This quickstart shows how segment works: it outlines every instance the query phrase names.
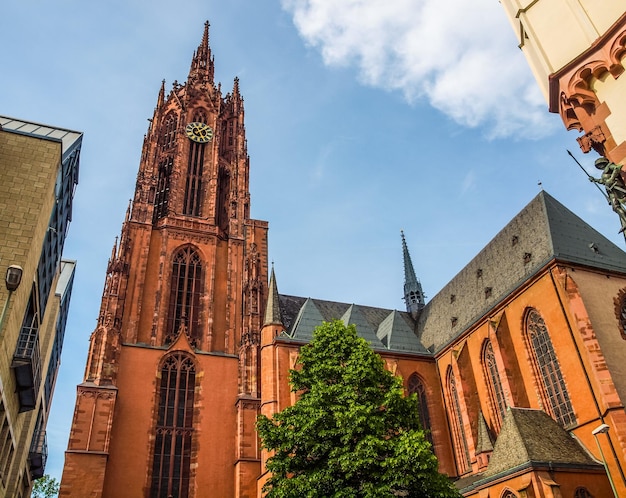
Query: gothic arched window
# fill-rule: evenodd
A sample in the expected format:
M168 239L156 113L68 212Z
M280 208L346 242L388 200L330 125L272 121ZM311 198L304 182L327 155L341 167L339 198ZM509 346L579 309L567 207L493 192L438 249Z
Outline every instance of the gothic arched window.
M192 247L188 246L178 251L173 258L167 328L166 342L172 342L183 325L192 345L197 346L197 341L201 336L200 317L200 299L202 292L202 267L199 255Z
M430 419L427 402L425 386L417 374L413 373L408 380L408 394L416 394L418 401L419 418L421 426L427 433L427 438L432 446L433 444L431 430Z
M549 333L543 319L537 310L530 308L526 316L526 332L533 354L536 374L542 385L544 402L548 412L565 428L576 421L571 403Z
M506 411L506 402L499 373L493 348L491 341L486 340L483 347L482 357L482 361L484 372L487 382L491 402L496 419L498 427L500 427Z
M161 150L166 150L170 148L175 145L177 126L178 123L176 114L172 112L166 116L163 126L162 125L160 140Z
M582 487L578 487L575 491L574 496L574 498L594 498L591 494L586 488Z
M453 443L458 466L459 474L463 474L469 470L469 451L463 425L462 413L458 391L455 376L450 366L447 375L447 386L449 402L450 402Z
M621 300L619 307L619 322L621 335L623 339L626 339L626 295L624 295Z
M217 203L216 210L216 214L217 224L221 229L225 231L228 229L229 219L229 201L231 185L231 180L230 173L226 167L220 167L218 177Z
M166 357L162 364L157 417L150 498L184 498L188 497L190 476L195 382L195 367L193 359L185 353L176 352Z
M205 150L206 143L199 143L191 140L188 159L183 210L183 214L193 216L200 216L202 207L203 170ZM197 111L194 116L193 121L196 122L206 123L206 119L205 114L201 111Z
M154 203L154 207L153 220L155 221L167 215L167 211L169 199L170 184L170 180L173 164L173 157L167 157L161 161L158 166L158 172L156 193Z

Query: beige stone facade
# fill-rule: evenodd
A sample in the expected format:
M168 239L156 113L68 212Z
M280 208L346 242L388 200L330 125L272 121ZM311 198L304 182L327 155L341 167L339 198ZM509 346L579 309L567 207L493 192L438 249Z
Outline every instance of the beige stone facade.
M552 112L560 114L567 130L577 130L583 134L578 140L583 153L593 150L617 164L624 164L626 157L626 80L623 76L626 65L626 8L620 0L583 0L579 1L561 0L502 0L502 4L513 28L519 37L519 46L526 57Z
M4 352L0 358L0 496L14 497L29 496L32 480L42 475L47 451L45 447L45 430L59 358L75 264L60 259L65 231L56 233L67 226L67 210L57 208L59 200L67 201L71 210L71 196L64 196L63 187L75 185L74 171L77 166L82 134L75 132L62 130L0 116L0 268L3 279L9 266L18 265L23 271L21 285L13 292L9 292L3 282L0 286L0 304L3 308L0 324L0 347ZM59 225L55 225L53 212L60 216Z

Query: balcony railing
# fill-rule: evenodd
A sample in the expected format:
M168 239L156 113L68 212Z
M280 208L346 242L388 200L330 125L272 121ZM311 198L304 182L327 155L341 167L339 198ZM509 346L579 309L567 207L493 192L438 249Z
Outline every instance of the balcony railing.
M36 479L43 477L48 454L46 430L39 430L34 433L29 454L29 462L31 477L32 479Z
M16 349L11 366L15 375L16 389L20 405L19 412L23 412L35 409L41 380L41 371L40 352L37 327L28 327L24 326L21 331Z

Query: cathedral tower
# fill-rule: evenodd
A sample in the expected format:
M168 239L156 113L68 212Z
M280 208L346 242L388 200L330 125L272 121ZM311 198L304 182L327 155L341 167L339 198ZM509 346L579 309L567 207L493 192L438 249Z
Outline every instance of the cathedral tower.
M253 496L260 471L259 452L254 426L259 407L259 343L267 292L267 222L250 219L249 164L244 123L244 104L236 77L232 90L223 97L220 84L214 84L214 61L209 44L209 26L206 22L201 42L194 54L186 84L175 83L167 96L163 82L143 145L135 192L109 261L96 329L91 336L84 381L78 386L76 406L66 456L60 496L149 497Z

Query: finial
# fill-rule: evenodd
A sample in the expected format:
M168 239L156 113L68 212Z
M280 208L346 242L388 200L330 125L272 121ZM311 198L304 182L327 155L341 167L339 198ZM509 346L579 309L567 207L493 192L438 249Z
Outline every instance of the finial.
M208 20L206 20L204 24L204 31L202 41L202 45L208 49L209 43L209 30L210 24Z
M201 42L193 56L190 70L188 80L192 81L213 83L214 70L213 61L209 44L209 24L208 19L204 24L204 29Z
M117 255L117 250L118 238L116 235L112 251L110 260L111 264L116 259Z

